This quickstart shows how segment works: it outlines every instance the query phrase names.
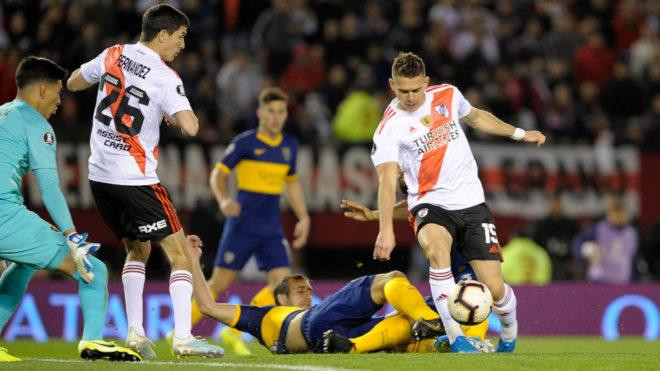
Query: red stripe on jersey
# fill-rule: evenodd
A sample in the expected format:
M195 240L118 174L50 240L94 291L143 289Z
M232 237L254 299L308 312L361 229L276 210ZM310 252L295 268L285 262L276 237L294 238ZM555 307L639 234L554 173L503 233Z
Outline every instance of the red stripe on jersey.
M119 96L109 107L114 118L121 102L124 98L126 85L123 70L118 66L117 62L123 51L124 45L115 45L109 49L104 61L105 68L106 72L120 79L121 85L121 89L118 90ZM123 140L125 144L129 145L129 153L135 160L141 172L146 175L146 152L137 136L133 137L129 135L116 130ZM133 122L133 117L124 114L120 119L119 123L115 121L115 126L119 125L123 125L130 128ZM117 91L117 88L111 84L106 84L106 93L110 94L113 89Z
M387 121L396 114L396 111L395 111L389 107L388 107L385 112L379 126L378 133L379 134L381 133L385 126Z
M418 199L422 198L426 193L433 189L438 180L447 148L447 142L445 144L424 154L421 163L419 171L419 186L418 190L419 194ZM452 109L453 89L447 89L434 93L431 105L431 113L432 125L429 131L430 132L443 125L451 121L452 115ZM446 109L447 117L444 116L435 109L443 105Z

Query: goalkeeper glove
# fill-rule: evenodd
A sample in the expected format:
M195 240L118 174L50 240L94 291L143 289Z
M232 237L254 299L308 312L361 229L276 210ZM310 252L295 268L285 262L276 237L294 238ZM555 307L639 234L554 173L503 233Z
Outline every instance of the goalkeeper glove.
M92 271L93 266L88 257L89 254L100 249L100 244L96 243L86 242L88 235L87 233L76 233L74 232L67 235L67 243L69 247L78 272L83 280L87 283L91 283L94 279L94 275Z

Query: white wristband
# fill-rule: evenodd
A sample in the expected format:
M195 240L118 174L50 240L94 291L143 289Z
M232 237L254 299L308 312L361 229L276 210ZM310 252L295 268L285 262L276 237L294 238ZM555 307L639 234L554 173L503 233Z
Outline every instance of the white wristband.
M524 138L526 131L520 128L515 128L515 130L511 136L509 137L512 139L518 141L522 140Z

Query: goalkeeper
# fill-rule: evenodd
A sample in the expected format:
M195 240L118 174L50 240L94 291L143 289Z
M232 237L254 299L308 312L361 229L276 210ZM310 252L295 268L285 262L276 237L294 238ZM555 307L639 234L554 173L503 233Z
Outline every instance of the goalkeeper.
M82 339L77 346L80 356L85 359L108 359L118 361L140 361L139 355L131 350L102 340L102 332L105 320L108 295L107 288L107 269L104 263L89 254L99 249L99 244L86 242L86 233L77 233L59 184L56 162L56 142L53 130L47 119L58 109L62 80L68 72L48 59L30 56L23 59L17 68L16 77L18 92L15 100L0 106L0 212L0 259L13 262L0 278L0 331L5 325L23 296L34 273L41 268L61 272L78 282L80 303L84 320ZM59 230L26 208L21 191L22 178L30 170L35 175L44 204ZM0 362L13 362L21 360L9 354L4 348L0 348Z

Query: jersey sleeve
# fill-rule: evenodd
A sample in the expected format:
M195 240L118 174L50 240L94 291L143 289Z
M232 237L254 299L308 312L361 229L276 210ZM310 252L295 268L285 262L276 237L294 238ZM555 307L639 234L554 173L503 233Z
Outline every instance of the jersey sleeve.
M98 82L103 74L105 69L104 61L108 51L108 49L106 49L95 58L81 65L80 70L83 77L87 82L93 84Z
M297 175L297 151L298 145L297 140L293 139L292 144L290 150L289 170L287 174L287 178L288 180L292 180L296 179Z
M56 169L56 141L54 133L50 125L39 125L38 129L34 129L27 131L27 139L30 170L43 169Z
M163 97L161 100L161 108L168 116L172 116L178 112L186 110L192 110L191 106L187 97L186 96L182 81L179 77L174 77L167 79L163 87Z
M458 104L458 118L460 119L466 116L471 112L472 108L471 104L467 101L459 89L454 87L455 91L455 96L457 100Z
M374 134L371 153L371 157L374 167L387 162L398 162L400 149L399 146L399 142L393 129L394 125L386 123L383 123L384 127L379 127Z
M242 158L244 150L244 141L241 140L241 138L235 138L229 145L225 150L223 157L217 164L218 167L226 173L229 173L238 163Z

